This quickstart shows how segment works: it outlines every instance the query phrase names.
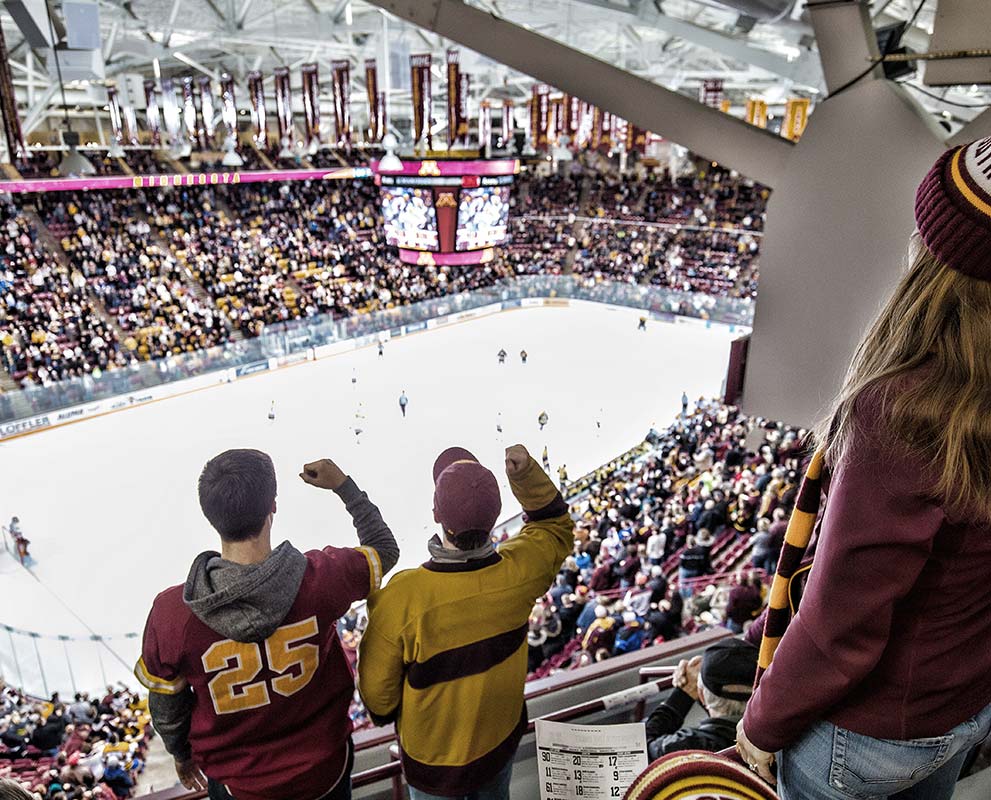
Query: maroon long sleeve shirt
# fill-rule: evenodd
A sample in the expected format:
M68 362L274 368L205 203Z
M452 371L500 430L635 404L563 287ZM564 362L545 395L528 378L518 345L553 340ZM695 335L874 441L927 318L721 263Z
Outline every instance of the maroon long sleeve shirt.
M901 740L942 735L991 703L991 524L948 520L939 504L926 498L925 464L896 453L882 441L877 404L858 402L858 428L842 461L833 472L813 568L800 607L750 703L743 722L747 736L759 749L774 752L793 744L812 724L822 719L864 735Z

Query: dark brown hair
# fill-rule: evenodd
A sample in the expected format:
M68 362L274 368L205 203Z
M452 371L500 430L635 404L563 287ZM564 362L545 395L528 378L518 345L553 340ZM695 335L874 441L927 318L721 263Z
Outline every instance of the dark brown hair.
M207 519L225 541L237 542L253 538L261 531L272 508L276 495L276 477L273 462L267 454L253 449L232 449L219 454L206 463L199 477L198 488L200 506Z
M483 546L491 539L491 531L470 530L456 534L446 533L448 540L458 549L464 551L473 550Z

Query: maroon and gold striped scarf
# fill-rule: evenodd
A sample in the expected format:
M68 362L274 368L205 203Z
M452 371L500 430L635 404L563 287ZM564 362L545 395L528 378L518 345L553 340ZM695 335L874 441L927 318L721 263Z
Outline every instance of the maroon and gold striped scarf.
M791 599L790 583L800 568L816 524L821 501L824 452L818 449L810 461L788 524L785 538L772 584L759 655L755 687L771 663L775 652L795 612Z

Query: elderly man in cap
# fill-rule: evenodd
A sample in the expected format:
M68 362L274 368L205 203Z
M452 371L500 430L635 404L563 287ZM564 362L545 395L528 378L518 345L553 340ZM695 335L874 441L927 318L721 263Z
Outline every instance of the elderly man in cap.
M718 642L708 648L703 655L679 662L673 677L674 690L646 720L649 758L655 759L672 752L684 750L704 750L716 752L735 745L737 724L744 714L747 701L751 695L757 667L757 648L742 640L733 638ZM708 716L693 727L684 726L684 721L696 700L701 704Z
M528 620L535 598L545 594L573 546L573 522L557 488L522 445L507 448L505 466L512 491L524 509L526 521L520 533L495 549L490 536L502 508L496 477L463 448L446 449L434 463L434 518L442 530L427 543L431 558L418 568L397 573L385 588L369 596L368 625L360 646L359 690L371 716L379 725L396 719L402 764L412 799L468 796L482 800L508 799L514 753L528 723L523 691L526 674Z

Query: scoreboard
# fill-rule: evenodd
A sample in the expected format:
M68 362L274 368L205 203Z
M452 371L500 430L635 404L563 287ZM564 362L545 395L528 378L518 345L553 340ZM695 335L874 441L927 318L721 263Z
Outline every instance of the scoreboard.
M512 182L520 167L518 159L483 160L439 160L404 161L401 172L380 173L378 162L371 163L376 183L379 187L387 242L399 249L400 259L408 263L431 265L485 263L494 257L494 247L508 239L508 215Z

